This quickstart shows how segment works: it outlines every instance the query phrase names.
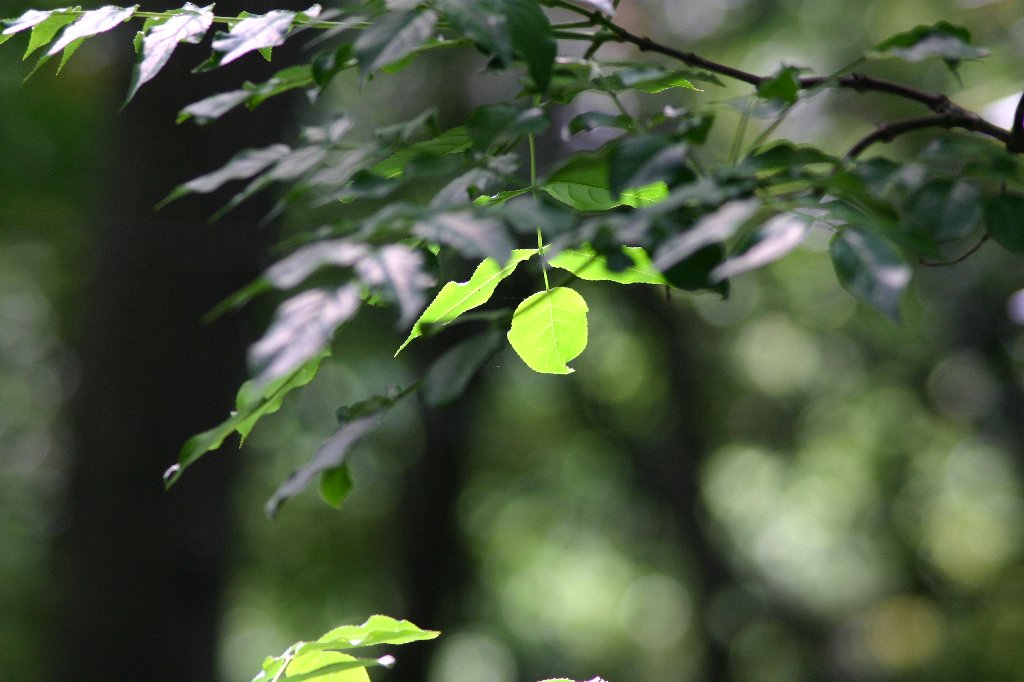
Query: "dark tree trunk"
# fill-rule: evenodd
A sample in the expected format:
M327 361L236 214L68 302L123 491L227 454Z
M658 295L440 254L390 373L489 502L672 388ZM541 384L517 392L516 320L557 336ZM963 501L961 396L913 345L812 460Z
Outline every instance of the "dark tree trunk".
M211 201L185 199L155 214L152 207L175 185L216 168L243 146L262 146L280 138L286 110L272 102L251 114L239 112L209 129L173 124L179 108L204 96L236 87L248 72L192 76L188 70L205 57L202 50L183 48L162 75L146 86L117 121L108 155L109 188L96 223L90 287L77 313L81 382L71 410L74 452L63 535L58 539L58 588L61 594L56 664L58 680L132 680L194 682L216 679L215 645L230 536L229 493L235 469L231 452L211 455L166 494L160 477L187 437L225 418L243 374L246 343L251 340L236 315L204 326L200 316L258 272L265 238L255 225L268 206L256 204L233 213L230 220L212 227L205 221L227 197ZM115 40L124 53L131 37L122 31ZM126 54L117 70L126 80L129 70ZM164 9L164 5L143 2L143 9ZM240 9L218 5L219 14Z

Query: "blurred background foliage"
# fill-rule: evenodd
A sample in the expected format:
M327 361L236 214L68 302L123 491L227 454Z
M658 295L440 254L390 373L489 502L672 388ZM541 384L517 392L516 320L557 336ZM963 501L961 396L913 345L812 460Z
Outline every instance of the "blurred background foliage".
M387 426L359 447L352 463L356 489L339 514L308 494L289 503L274 523L263 516L262 501L334 428L334 408L415 376L420 356L390 357L401 338L385 311L343 329L321 377L257 429L242 453L225 450L243 469L231 493L230 560L216 655L220 680L250 679L264 655L379 611L445 631L441 640L399 651L399 668L379 677L437 682L510 682L559 675L584 679L598 674L614 682L702 680L915 680L1024 679L1024 315L1022 262L986 247L959 265L924 270L912 286L901 327L858 305L836 285L821 239L764 271L738 278L729 298L581 283L591 307L591 343L569 378L534 375L508 351L497 356L468 397L450 410L426 411L409 404L389 414ZM82 291L97 244L90 230L105 177L104 160L119 131L116 109L128 79L123 32L86 44L58 80L43 72L19 88L27 69L10 45L0 52L0 656L0 680L49 679L61 608L51 556L68 523L65 488L72 459L66 416L81 370L75 342L91 319ZM994 54L985 62L963 64L959 83L939 64L879 63L872 72L951 96L1005 125L1022 83L1024 9L1013 0L622 0L619 20L633 31L762 74L784 62L830 73L891 33L940 19L963 24ZM311 113L296 99L296 115L324 118L337 109L349 111L366 131L437 105L443 123L453 125L474 106L507 96L514 79L478 73L481 65L466 51L422 60L401 74L364 85L342 78ZM777 134L842 151L875 123L915 112L883 96L828 92L800 105ZM711 152L725 157L737 116L725 103L745 90L733 86L626 101L626 107L686 106L697 99L722 103ZM870 153L897 157L917 150L924 138L911 136ZM555 130L539 148L549 165L569 148ZM316 224L317 216L295 213L281 227L285 235ZM16 16L25 3L0 1L0 16ZM195 432L221 419L212 412ZM571 144L600 145L597 135ZM188 476L215 475L202 465Z

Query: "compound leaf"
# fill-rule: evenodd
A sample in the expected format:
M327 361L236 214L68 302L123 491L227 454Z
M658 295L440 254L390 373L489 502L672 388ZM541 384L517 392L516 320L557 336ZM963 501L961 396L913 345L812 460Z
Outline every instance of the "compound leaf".
M125 103L129 102L141 86L153 78L166 64L177 45L183 43L197 44L207 32L212 24L213 18L213 4L202 8L187 2L181 9L175 11L166 19L148 26L144 31L141 50L134 68L131 82Z

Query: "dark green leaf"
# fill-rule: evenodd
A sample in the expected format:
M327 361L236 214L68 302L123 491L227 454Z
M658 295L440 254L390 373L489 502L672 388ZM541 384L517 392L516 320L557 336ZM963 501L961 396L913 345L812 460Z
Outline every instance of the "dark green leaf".
M631 188L642 187L661 182L667 185L675 185L682 176L690 177L694 174L687 169L687 147L683 144L672 144L667 138L654 135L639 135L626 138L623 142L613 148L609 162L610 170L609 179L611 193L616 196Z
M761 206L760 201L753 199L735 200L725 204L715 211L703 217L687 230L662 242L655 253L654 266L660 271L665 272L673 266L706 246L723 242L737 233L744 224L756 215Z
M895 249L879 236L861 228L847 227L834 238L830 246L830 253L837 277L841 285L854 296L878 310L896 322L900 319L900 299L911 277L911 271Z
M611 127L629 130L633 129L633 119L625 114L613 115L601 112L591 111L577 115L569 122L567 129L570 135L574 135L581 132L588 132L600 127Z
M790 66L783 66L771 76L761 81L757 88L758 97L768 100L773 100L788 105L795 103L800 90L799 79L800 69Z
M894 57L911 62L916 62L935 57L942 58L951 69L963 60L973 60L980 59L988 55L989 51L971 46L971 35L966 28L941 21L931 26L918 26L908 31L897 34L877 44L869 56L877 58Z
M1016 194L1007 194L993 197L986 202L985 211L985 221L987 225L988 231L994 240L1009 251L1020 254L1024 254L1024 196Z
M711 277L711 273L725 260L725 250L719 243L699 249L664 272L664 277L672 287L690 291L698 291L705 290L716 291L723 297L729 297L729 280L714 281Z
M971 184L963 181L943 178L929 181L908 198L905 208L911 221L916 225L915 232L938 243L967 237L980 226L983 214L983 203L978 189Z
M524 135L541 133L547 128L550 122L545 112L539 108L522 109L512 105L500 104L476 109L471 115L466 125L466 129L473 141L475 149L484 150L502 147L519 139Z
M436 4L444 12L456 32L476 43L487 52L500 59L503 64L508 64L515 55L521 56L526 63L528 71L539 91L544 92L548 89L556 52L556 45L548 19L537 3L529 0L438 0Z
M420 396L429 405L437 407L451 403L462 395L469 384L483 366L503 346L504 334L497 330L490 330L466 340L452 348L431 364L419 387Z
M842 164L841 160L814 147L806 145L796 145L789 142L780 142L758 152L746 158L742 163L742 168L757 171L781 169L787 169L790 174L795 174L806 165L827 164L831 169Z
M445 131L436 137L416 143L404 148L381 161L371 168L372 173L388 178L398 177L402 174L407 164L417 158L425 156L432 157L458 153L470 148L472 144L472 139L464 127L457 127Z
M370 27L361 32L354 45L354 54L361 72L364 76L403 59L430 37L437 20L436 14L432 11L411 10L398 12L390 12L375 20Z

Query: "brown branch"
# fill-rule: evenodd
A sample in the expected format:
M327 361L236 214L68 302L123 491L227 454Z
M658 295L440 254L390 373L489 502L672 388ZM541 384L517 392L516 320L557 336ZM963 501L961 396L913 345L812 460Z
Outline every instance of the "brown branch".
M948 114L915 118L882 125L859 140L847 153L845 159L852 160L878 141L887 143L904 134L918 130L930 128L960 128L990 136L1008 145L1012 134L967 111L965 114Z
M905 132L931 127L960 128L986 135L1002 141L1010 152L1024 152L1024 94L1018 104L1013 133L1009 132L983 119L979 115L952 102L945 94L929 92L859 73L854 73L838 77L804 77L799 80L800 89L812 89L825 86L831 86L862 92L870 91L884 93L923 104L939 116L915 119L883 126L857 144L847 156L852 158L877 141L888 141ZM658 53L675 59L687 65L741 81L757 87L769 78L706 59L691 52L684 52L630 32L599 12L591 12L558 0L551 0L552 4L578 13L588 18L593 25L601 27L602 31L594 36L602 44L610 39L609 34L620 42L629 43L644 51Z

